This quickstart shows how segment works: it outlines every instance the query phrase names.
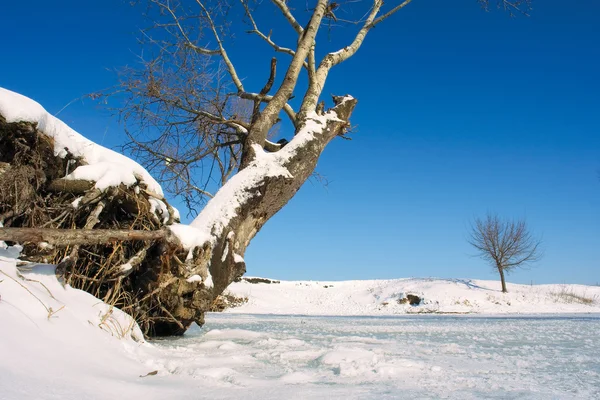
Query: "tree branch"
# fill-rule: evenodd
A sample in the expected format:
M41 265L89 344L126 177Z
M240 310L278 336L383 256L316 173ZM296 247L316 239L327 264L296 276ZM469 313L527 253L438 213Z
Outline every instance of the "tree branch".
M283 0L271 0L281 11L284 16L300 37L303 34L304 30L300 24L297 21L286 4Z
M367 34L374 25L373 23L383 4L383 0L374 0L373 6L370 11L362 27L357 34L351 44L336 52L330 53L325 56L317 69L314 77L307 90L300 109L300 115L305 116L310 111L314 110L325 84L328 74L332 67L352 57L358 50L361 46ZM382 17L386 18L408 4L411 0L407 0Z
M405 0L405 1L393 8L393 9L374 20L369 24L368 29L372 28L392 15L409 4L412 0Z
M105 244L120 241L138 241L166 239L176 240L176 237L167 229L151 231L116 229L61 229L39 228L0 228L0 240L5 241L12 241L22 243L39 243L46 242L50 244L59 246L74 245L90 245Z
M239 92L243 92L244 88L242 83L237 74L236 70L227 53L225 49L218 33L216 27L210 14L204 5L201 0L196 0L196 2L200 7L203 11L209 23L210 27L217 42L219 47L219 51L227 67L229 73L235 85Z
M244 168L254 159L253 144L257 144L262 148L266 139L268 131L275 123L278 117L279 112L283 109L288 100L291 96L296 85L298 77L314 41L327 8L327 0L318 0L316 7L306 28L303 32L300 38L296 53L289 66L281 85L273 97L253 125L244 144L244 149L247 150L242 153L242 159L240 165L240 169ZM273 0L278 2L281 0Z

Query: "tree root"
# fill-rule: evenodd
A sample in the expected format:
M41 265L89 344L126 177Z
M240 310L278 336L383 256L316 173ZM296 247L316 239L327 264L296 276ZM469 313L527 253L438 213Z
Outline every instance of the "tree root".
M7 123L0 115L0 223L0 240L23 244L22 258L29 261L57 264L57 273L64 283L86 291L133 316L146 336L182 334L194 322L203 323L205 313L219 293L201 281L187 282L191 270L206 269L211 250L206 246L191 250L192 257L167 227L176 221L176 212L163 197L150 191L141 180L133 187L117 186L104 191L95 188L95 182L65 179L65 175L86 162L69 154L64 158L55 156L53 140L38 131L36 125L31 123ZM156 201L163 202L169 215L158 214L155 209Z

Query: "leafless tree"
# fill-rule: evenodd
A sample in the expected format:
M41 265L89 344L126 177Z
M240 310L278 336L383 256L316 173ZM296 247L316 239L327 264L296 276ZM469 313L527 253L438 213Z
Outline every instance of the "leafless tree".
M472 225L468 241L477 251L479 256L485 260L499 272L502 286L502 292L507 293L504 273L540 260L542 256L540 246L541 242L532 235L525 220L511 220L503 219L495 214L487 214L485 219L476 218Z
M325 102L320 102L322 92L329 73L337 65L355 55L371 29L409 4L411 0L396 1L386 5L382 0L330 2L323 0L314 5L300 4L293 6L284 0L271 0L270 5L291 27L290 32L280 30L273 32L272 18L254 18L259 4L253 0L238 0L231 2L220 0L139 0L150 22L140 37L144 49L139 65L121 70L121 84L114 93L124 101L119 111L131 141L124 146L161 180L167 192L183 197L190 211L195 214L232 175L249 164L254 158L254 143L268 152L275 152L292 138L280 138L279 143L270 140L280 132L280 118L284 118L295 133L304 126L310 112L324 112ZM234 60L226 49L236 44L234 34L240 32L239 26L245 26L244 31L273 49L273 59ZM318 34L324 27L341 37L348 36L348 46L327 53L318 63L316 52ZM249 90L239 71L245 69L246 64L265 65L265 83L261 90ZM526 13L530 8L530 0L498 0L492 2L512 14L516 12ZM277 65L286 67L284 80L275 89ZM344 120L344 127L334 134L343 138L350 124ZM490 8L490 0L478 0L484 9ZM290 101L294 96L303 100L294 108ZM298 87L299 78L304 72L307 83ZM326 48L328 40L320 40Z
M125 123L130 138L129 149L156 175L165 183L167 191L184 196L191 209L198 207L200 213L190 225L202 231L203 243L196 243L196 249L174 278L182 288L190 285L187 279L197 275L205 279L210 275L214 284L209 293L213 298L245 272L244 254L249 243L266 222L288 202L311 175L323 150L336 137L346 138L350 127L350 117L357 103L350 94L324 99L323 92L328 76L341 64L355 56L373 29L410 4L412 0L362 0L295 2L291 0L272 0L264 2L249 0L138 0L144 5L150 26L140 33L144 51L140 58L142 67L129 67L122 72L122 84L111 93L124 101L120 114ZM256 40L256 45L273 52L264 59L252 47L243 52L232 52L241 29ZM511 12L528 3L497 0L500 6ZM201 307L207 300L203 294L196 291L194 300ZM277 128L282 125L287 137L277 138ZM174 297L174 314L181 314ZM257 76L257 67L265 70ZM278 17L284 25L274 22ZM344 44L335 48L333 42Z

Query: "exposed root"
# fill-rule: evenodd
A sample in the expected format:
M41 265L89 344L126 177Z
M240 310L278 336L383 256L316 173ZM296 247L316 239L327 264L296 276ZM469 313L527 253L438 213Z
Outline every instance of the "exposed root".
M54 140L38 132L34 123L7 123L0 115L0 221L4 227L15 228L80 229L98 229L158 231L175 221L176 213L164 198L148 190L140 180L135 187L114 187L104 191L96 189L93 182L64 180L64 176L85 162L69 154L64 159L54 155ZM35 240L23 243L23 258L28 261L58 264L57 273L64 283L88 292L109 304L120 308L134 317L145 334L150 336L182 334L192 322L203 323L204 317L216 295L211 287L207 287L201 282L186 282L190 268L206 262L210 256L208 247L196 249L191 260L187 252L172 236L156 240L106 241L100 244L46 245ZM162 200L170 216L158 214L152 204Z

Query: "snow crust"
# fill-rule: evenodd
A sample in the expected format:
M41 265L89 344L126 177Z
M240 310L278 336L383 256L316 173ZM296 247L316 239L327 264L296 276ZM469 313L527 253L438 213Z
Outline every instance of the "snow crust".
M38 129L55 140L55 154L61 157L67 156L67 151L77 157L83 157L88 165L80 166L66 176L65 179L80 179L96 181L96 188L103 190L109 187L122 184L129 186L136 184L138 177L147 185L149 190L163 196L162 188L141 165L121 154L97 144L84 137L57 118L51 115L38 103L33 100L22 95L0 87L0 114L9 122L19 122L23 121L37 123Z
M243 280L231 284L228 288L229 292L240 297L248 297L249 301L239 307L225 310L230 313L317 315L387 315L429 313L527 314L554 313L600 313L600 287L596 286L553 284L549 285L531 285L507 284L509 293L501 293L499 281L459 279L407 278L405 279L348 281L282 281L278 284L252 284ZM400 299L405 298L407 294L416 295L423 299L420 305L399 304Z

